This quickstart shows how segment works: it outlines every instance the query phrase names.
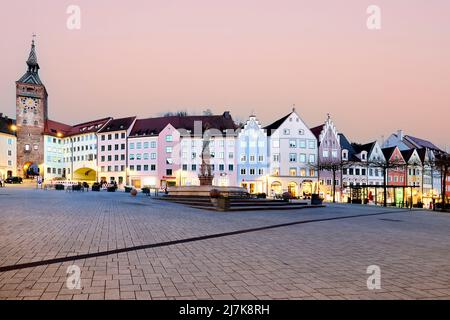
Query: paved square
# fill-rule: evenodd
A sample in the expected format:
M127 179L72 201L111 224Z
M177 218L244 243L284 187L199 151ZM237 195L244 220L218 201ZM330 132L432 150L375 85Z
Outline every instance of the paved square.
M0 268L13 265L88 254L102 253L95 257L0 272L0 299L450 299L450 214L361 206L331 205L326 208L291 211L268 211L221 213L193 209L140 196L135 199L124 193L70 193L9 187L0 190ZM204 240L137 250L132 247L233 231L287 223L306 220L306 223ZM381 290L368 291L366 270L371 264L381 267ZM67 268L72 265L79 266L81 273L81 290L72 290L67 287ZM127 252L108 254L104 252L123 248L131 248ZM360 217L339 219L351 215L367 215ZM316 221L328 218L337 218L332 220Z

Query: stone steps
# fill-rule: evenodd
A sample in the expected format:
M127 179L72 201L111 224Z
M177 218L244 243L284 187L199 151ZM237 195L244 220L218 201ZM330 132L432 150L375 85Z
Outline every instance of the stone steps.
M206 197L162 197L157 199L189 206L193 208L217 211L244 211L267 210L293 210L322 207L323 206L310 205L306 202L302 203L297 202L293 203L280 200L254 199L230 199L230 207L226 210L221 209L212 203L210 198Z

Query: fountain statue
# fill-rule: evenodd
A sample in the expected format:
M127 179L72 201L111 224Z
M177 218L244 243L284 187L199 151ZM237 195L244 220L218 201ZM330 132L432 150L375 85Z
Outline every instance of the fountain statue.
M202 186L212 186L212 181L213 183L214 176L212 173L210 161L211 157L210 148L210 140L208 139L204 139L203 142L203 146L201 155L202 163L200 169L200 173L199 178L201 187Z

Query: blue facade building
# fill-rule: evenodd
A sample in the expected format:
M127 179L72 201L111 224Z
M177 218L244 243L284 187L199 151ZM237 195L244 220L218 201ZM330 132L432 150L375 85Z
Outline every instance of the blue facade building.
M267 143L268 143L267 134L255 116L251 116L239 131L237 139L236 152L238 168L238 184L248 190L250 194L267 193L267 181L269 164Z

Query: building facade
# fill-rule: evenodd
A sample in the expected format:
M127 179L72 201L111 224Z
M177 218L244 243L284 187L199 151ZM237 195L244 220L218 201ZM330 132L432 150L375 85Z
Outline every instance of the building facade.
M126 117L128 118L115 119L108 122L97 134L98 138L97 139L98 143L97 152L98 166L100 169L99 175L100 179L98 180L108 183L117 183L118 186L123 186L129 184L128 177L128 154L127 145L128 137L136 120L136 117Z
M340 141L338 132L329 114L328 117L324 124L311 129L311 130L316 137L318 142L318 159L319 193L326 201L333 201L333 190L335 191L334 200L338 201L341 197L341 173L342 169L341 167L342 159ZM333 189L333 182L335 186Z
M268 143L267 134L255 116L251 116L238 132L236 148L236 154L238 158L237 179L240 186L246 188L250 194L267 193L268 191L267 176L269 172L268 150L267 145Z
M7 117L0 113L0 178L4 179L18 175L17 174L17 147L16 130L15 121Z
M317 172L318 156L317 139L306 124L302 120L294 109L291 113L273 123L265 128L268 136L268 145L270 160L270 170L268 178L269 191L269 195L273 197L288 191L294 197L308 198L314 193L318 192L318 180Z

